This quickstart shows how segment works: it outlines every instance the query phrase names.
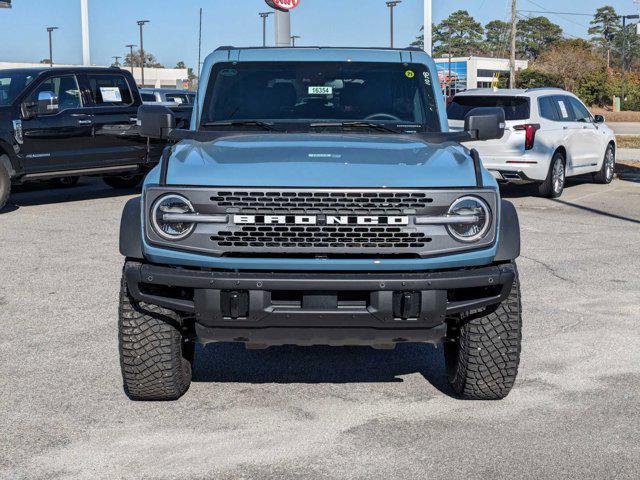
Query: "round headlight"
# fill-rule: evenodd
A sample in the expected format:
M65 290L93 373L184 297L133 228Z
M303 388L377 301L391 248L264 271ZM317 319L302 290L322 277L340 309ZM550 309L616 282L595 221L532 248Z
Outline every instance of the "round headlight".
M193 206L186 198L176 194L169 194L159 198L155 203L151 211L151 221L154 229L159 236L167 240L180 240L185 238L192 233L195 227L195 223L190 223L182 221L177 221L166 218L167 215L176 214L190 214L195 213Z
M451 236L462 242L474 242L479 240L485 236L489 230L491 225L491 212L486 202L479 198L471 196L466 196L458 199L450 206L448 213L449 217L461 216L461 222L448 224L447 228Z

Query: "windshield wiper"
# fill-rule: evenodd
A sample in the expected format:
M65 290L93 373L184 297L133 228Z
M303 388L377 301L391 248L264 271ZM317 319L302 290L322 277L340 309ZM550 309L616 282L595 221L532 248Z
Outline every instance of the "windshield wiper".
M253 126L261 128L268 131L281 131L272 125L268 123L260 121L254 120L240 120L236 121L230 121L208 122L201 125L207 127L234 127Z
M310 126L312 128L359 128L375 130L381 132L399 134L403 132L395 128L391 127L381 124L369 122L359 121L350 121L346 122L338 122L316 123L311 123Z

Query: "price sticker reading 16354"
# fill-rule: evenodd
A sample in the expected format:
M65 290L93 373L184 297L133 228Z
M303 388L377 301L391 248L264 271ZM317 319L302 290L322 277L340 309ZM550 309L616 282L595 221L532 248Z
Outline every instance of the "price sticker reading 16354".
M308 94L313 95L332 95L333 93L333 87L321 86L310 86L308 89Z

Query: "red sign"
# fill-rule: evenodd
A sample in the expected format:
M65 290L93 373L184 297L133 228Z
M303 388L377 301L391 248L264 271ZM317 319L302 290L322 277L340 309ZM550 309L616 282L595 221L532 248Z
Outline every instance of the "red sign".
M295 8L300 4L300 0L265 0L268 5L275 9L283 11L289 11Z

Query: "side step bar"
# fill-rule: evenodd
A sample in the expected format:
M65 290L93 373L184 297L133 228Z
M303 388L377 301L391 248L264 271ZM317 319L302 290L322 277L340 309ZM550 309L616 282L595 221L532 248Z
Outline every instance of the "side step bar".
M27 174L21 177L21 180L28 180L45 179L62 177L71 176L90 175L106 173L119 173L124 172L139 171L141 167L137 164L132 165L118 166L83 169L63 170L52 172L46 172Z

